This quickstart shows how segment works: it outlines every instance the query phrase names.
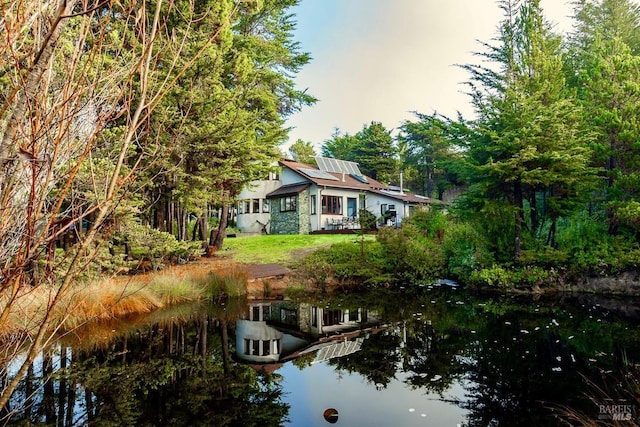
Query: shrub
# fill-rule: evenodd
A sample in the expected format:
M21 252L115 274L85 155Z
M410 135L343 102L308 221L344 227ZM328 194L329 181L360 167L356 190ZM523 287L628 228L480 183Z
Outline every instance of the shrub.
M432 280L443 277L445 264L441 248L431 239L426 239L413 224L404 224L401 229L384 228L379 231L377 238L386 259L386 271L402 281L417 281Z
M319 288L324 290L331 281L340 285L361 285L378 284L388 281L389 277L383 273L385 261L380 244L376 242L365 241L356 243L348 242L335 244L328 248L320 249L301 259L294 266L302 276L310 280Z
M151 261L151 267L155 270L160 269L167 264L182 263L191 259L201 253L201 242L195 242L179 241L171 234L154 229L136 222L131 222L125 226L122 232L123 239L131 246L131 253L136 260L140 261L145 259Z
M413 226L427 237L441 239L444 234L447 227L447 217L442 210L434 208L430 208L428 209L422 209L414 211L411 216L403 220L403 227L407 225Z
M478 286L488 286L493 288L506 289L511 288L517 280L513 271L506 269L499 265L493 265L492 267L474 271L471 275L470 280L471 283Z
M460 223L451 221L443 242L443 253L446 261L447 271L450 276L460 281L464 282L470 279L472 273L476 270L492 265L494 260L485 239L470 223Z
M366 209L359 209L359 225L362 230L372 230L376 228L376 219L375 215Z

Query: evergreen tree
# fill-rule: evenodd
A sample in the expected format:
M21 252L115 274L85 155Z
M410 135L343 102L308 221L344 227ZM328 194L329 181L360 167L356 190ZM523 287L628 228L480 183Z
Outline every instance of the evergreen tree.
M435 114L430 116L415 112L418 122L405 121L402 125L397 139L406 183L411 187L411 180L412 174L418 175L414 178L416 183L412 189L418 193L441 199L445 190L456 183L455 175L449 168L450 162L457 157L456 152L455 138L451 133L451 123L447 120L439 117Z
M532 237L537 237L545 220L549 220L549 228L544 240L553 247L557 220L578 208L585 183L589 183L595 172L589 165L588 139L584 135L580 126L580 110L565 83L559 38L553 35L545 22L537 0L527 0L522 3L506 0L499 3L506 14L501 28L498 46L491 46L483 56L498 63L500 71L480 66L465 66L472 73L471 92L479 118L470 127L471 138L467 158L471 188L466 203L482 215L488 203L513 217L511 253L517 260L522 248L523 229L528 229ZM504 235L504 226L499 226L489 233L493 240L498 233ZM538 200L542 200L543 206L538 206Z
M324 141L321 151L323 156L350 161L357 161L356 158L357 146L359 142L355 137L347 133L341 134L340 130L336 128L333 133L330 139Z
M579 29L571 38L570 51L574 59L573 64L579 68L572 71L585 114L585 121L595 135L593 164L605 170L600 199L607 214L609 234L616 234L624 229L629 229L636 233L640 232L640 150L638 146L640 127L637 119L640 115L640 26L640 7L627 0L604 0L599 3L583 1L575 11Z
M354 135L345 134L341 135L337 128L331 138L325 142L321 150L324 156L358 163L362 173L382 182L387 183L398 180L398 169L397 148L390 133L380 122L372 122Z
M310 164L315 164L315 160L316 154L315 150L313 146L310 142L299 139L289 148L289 152L293 160L303 163Z
M220 248L226 226L227 210L235 197L247 183L264 175L279 156L278 146L286 139L286 130L283 125L286 116L306 104L314 102L314 98L295 88L291 76L310 60L309 54L299 52L299 46L291 40L294 27L293 17L286 12L296 4L296 0L281 1L267 0L257 5L253 3L239 3L240 12L224 37L220 37L217 43L208 47L206 54L190 68L190 72L179 80L179 87L166 102L166 115L153 117L161 124L168 124L158 137L167 147L162 168L156 175L165 176L165 181L154 180L155 192L161 193L154 200L163 197L178 206L178 237L186 238L186 220L191 213L200 218L200 239L206 238L206 216L210 206L221 206L219 239L213 234L210 244ZM216 11L222 7L218 0L200 3L202 16L196 25L180 29L188 38L193 50L198 50L208 36L210 29L225 25Z

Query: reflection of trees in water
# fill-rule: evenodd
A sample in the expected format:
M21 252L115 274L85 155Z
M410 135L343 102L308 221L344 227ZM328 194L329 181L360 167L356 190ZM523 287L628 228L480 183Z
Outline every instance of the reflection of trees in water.
M406 374L405 382L412 387L443 395L457 378L465 383L466 396L457 403L468 410L468 424L474 426L503 425L528 425L533 426L558 425L557 408L563 407L597 418L597 407L584 395L590 391L585 385L584 374L598 384L601 370L617 370L625 361L625 355L640 355L640 330L629 328L630 323L603 304L585 305L584 301L565 298L540 303L530 299L488 299L452 292L434 292L418 297L377 298L369 304L359 295L360 305L383 314L396 310L393 321L398 322L393 334L368 337L359 352L330 362L336 369L359 374L373 384L387 386L400 370ZM399 345L399 337L406 339L406 344ZM340 302L344 305L350 304L348 297Z
M397 366L400 360L400 354L398 350L400 340L397 334L392 334L388 331L371 335L363 342L360 350L356 352L342 357L329 360L329 364L334 367L339 371L345 371L350 374L357 373L361 375L369 382L379 388L385 388L395 377Z
M562 302L539 304L510 299L490 301L457 292L428 292L423 295L382 295L374 293L370 302L359 294L355 303L347 296L331 306L364 308L377 313L393 313L393 326L364 340L359 351L329 362L340 373L359 374L375 387L384 388L402 371L407 386L442 395L460 378L465 384L467 393L460 405L468 411L468 423L475 426L496 425L556 425L549 407L565 406L593 417L596 407L582 395L589 392L579 372L593 377L597 369L613 370L624 361L633 364L640 353L640 332L635 323L602 314L612 309L591 309ZM89 423L93 425L281 425L287 417L289 407L282 402L282 388L274 379L230 360L234 319L247 308L243 301L228 302L198 311L186 318L171 316L140 326L133 332L109 340L108 348L80 350L61 345L46 353L32 365L25 380L11 402L16 412L12 421L63 425ZM303 370L313 359L312 353L296 362ZM45 385L43 379L50 376L54 379Z
M410 324L415 333L408 335L407 342L403 349L403 371L408 373L405 381L411 388L416 389L420 388L428 391L437 393L441 396L450 387L454 380L460 378L463 372L459 359L456 355L464 348L467 339L462 336L456 328L449 328L446 334L437 332L431 323L427 323L423 321L415 321Z
M281 401L282 389L270 376L258 374L248 366L233 363L230 358L227 318L218 319L202 314L187 322L167 322L140 329L134 334L113 340L109 348L85 351L61 347L50 351L42 359L41 366L33 366L19 393L11 401L15 403L12 422L20 421L61 425L91 424L96 425L281 425L287 417L289 406Z
M556 425L547 407L548 403L580 398L580 379L576 369L584 369L583 363L575 362L575 351L563 343L556 333L545 333L534 336L513 332L520 330L515 319L513 326L505 326L503 321L492 318L479 328L476 341L470 349L470 357L467 361L465 368L469 385L463 407L469 410L468 419L471 426L510 425L538 426L547 425Z

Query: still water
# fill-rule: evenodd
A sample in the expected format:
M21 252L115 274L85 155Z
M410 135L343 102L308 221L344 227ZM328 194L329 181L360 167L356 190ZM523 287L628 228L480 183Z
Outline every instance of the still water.
M377 290L364 294L348 294L325 298L296 297L254 301L239 299L177 307L145 317L109 324L94 324L67 334L37 360L11 401L9 424L31 425L162 426L409 426L500 426L613 425L613 418L625 420L621 425L640 424L638 388L640 355L640 300L591 296L529 297L502 297L473 294L451 287L423 287L399 291ZM9 362L4 369L10 373L14 364Z

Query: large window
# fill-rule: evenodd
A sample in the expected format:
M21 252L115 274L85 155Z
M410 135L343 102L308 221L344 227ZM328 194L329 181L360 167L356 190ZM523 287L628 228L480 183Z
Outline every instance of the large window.
M260 211L260 203L259 199L252 199L253 210L251 211L254 213L259 213Z
M287 196L280 199L280 211L283 212L287 212L296 211L296 200L297 200L296 196Z
M329 214L342 215L343 210L342 209L342 197L338 196L322 196L322 214Z

